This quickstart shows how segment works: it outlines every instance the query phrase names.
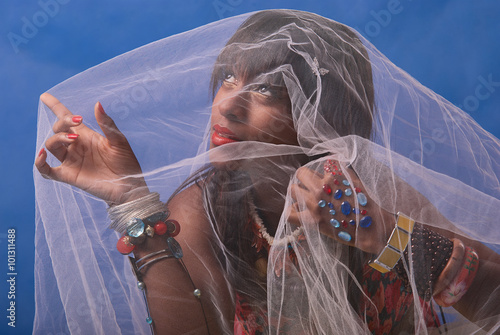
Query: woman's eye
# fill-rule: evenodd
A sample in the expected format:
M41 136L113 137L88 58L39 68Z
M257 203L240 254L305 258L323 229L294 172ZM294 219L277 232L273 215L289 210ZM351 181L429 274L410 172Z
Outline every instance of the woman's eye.
M273 95L272 93L271 86L269 85L264 84L262 85L258 85L255 90L255 91L259 93L267 96L271 96Z
M234 75L230 73L224 75L224 82L231 83L235 83L236 81L236 79Z

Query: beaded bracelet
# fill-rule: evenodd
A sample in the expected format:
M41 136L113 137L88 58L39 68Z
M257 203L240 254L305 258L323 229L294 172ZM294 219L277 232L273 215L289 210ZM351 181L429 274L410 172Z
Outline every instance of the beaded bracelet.
M141 270L161 260L171 258L175 258L182 267L193 287L193 294L200 304L205 322L207 333L209 333L208 323L206 315L201 299L201 290L197 288L187 268L182 259L183 255L182 248L174 238L180 231L180 226L178 222L174 220L167 220L170 213L163 203L159 199L158 193L152 193L146 196L124 204L110 207L108 213L112 222L110 227L120 233L125 234L117 241L117 248L119 252L126 255L131 253L137 245L144 243L147 237L154 237L154 235L167 235L166 241L168 248L153 252L137 260L131 257L129 257L133 272L137 280L137 286L142 292L147 312L147 316L146 321L149 325L152 334L154 334L154 328L147 299L146 287Z
M174 237L178 235L180 231L180 226L178 222L174 220L167 220L168 216L168 212L158 212L142 220L138 218L132 218L127 225L126 233L117 241L117 248L119 252L125 255L131 253L135 248L135 246L143 243L147 237L152 237L156 234L161 236L166 234L170 237Z
M403 257L394 268L394 270L408 289L410 285L405 267L411 259L413 274L418 295L425 300L430 300L434 284L437 280L451 257L453 248L453 242L449 239L438 233L426 228L420 224L416 224L412 233L410 246L411 256L408 249L404 252Z
M448 307L453 305L459 301L463 297L470 287L477 273L479 263L479 259L478 255L474 249L470 247L466 247L465 258L459 273L444 290L434 296L434 299L437 304L443 307Z
M143 297L146 307L147 315L146 322L149 324L151 332L154 335L154 331L153 320L150 313L149 305L147 299L146 285L143 280L143 274L141 271L143 268L163 259L174 258L179 262L183 270L187 275L189 280L192 284L194 297L199 301L205 322L207 332L209 333L208 323L205 311L201 299L201 290L197 288L187 268L182 259L183 255L182 248L173 237L168 237L167 240L168 249L165 249L148 254L137 260L131 256L129 259L133 272L137 280L137 287L142 291ZM138 266L140 262L145 262L139 266Z
M464 244L461 240L457 239L452 239L453 243L453 250L450 258L437 280L434 286L433 291L434 296L438 294L444 290L458 274L463 263L466 248Z
M110 206L107 210L111 223L109 228L113 229L121 234L125 233L129 226L134 223L133 218L143 219L149 217L156 213L163 212L168 215L168 211L166 208L164 203L160 201L159 193L153 192L152 193L137 199L118 205Z
M392 270L399 261L403 253L406 249L416 222L398 211L395 227L390 236L386 245L376 259L369 261L369 266L382 273L386 273Z
M162 259L172 258L181 259L183 255L182 249L176 240L172 237L168 237L167 240L168 249L164 249L159 251L153 252L135 261L135 265L137 266L137 271L139 271L145 267L153 263ZM149 259L153 257L158 255L162 255L152 259ZM140 265L139 264L147 259L147 261Z

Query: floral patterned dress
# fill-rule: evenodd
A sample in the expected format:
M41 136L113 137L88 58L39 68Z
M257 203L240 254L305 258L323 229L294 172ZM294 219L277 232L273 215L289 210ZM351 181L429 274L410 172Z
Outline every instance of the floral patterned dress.
M383 274L365 264L361 281L364 294L358 312L359 316L364 320L373 335L383 335L392 333L396 330L403 331L414 323L410 320L413 316L414 296L406 287L404 283L394 271ZM268 333L268 317L264 310L255 311L246 297L236 293L234 335L259 335ZM248 226L254 234L253 246L258 254L267 256L270 246L263 236L261 227L251 215L248 220ZM439 321L429 302L418 298L422 308L427 327L439 327ZM298 268L297 258L292 246L288 245L288 256L293 264ZM286 328L295 320L286 321L280 320L280 333L287 334ZM281 263L276 270L276 276L283 270ZM304 235L299 235L298 241L305 241ZM272 325L274 320L270 320Z
M395 329L399 327L404 327L403 323L406 317L411 316L414 299L412 293L407 290L402 282L395 273L391 272L383 274L366 265L364 269L362 282L361 282L363 290L366 295L360 305L359 315L364 320L372 334L377 335L389 334ZM251 308L247 299L238 293L236 296L236 307L234 331L234 335L259 335L267 333L267 316L262 312L257 313ZM419 298L419 301L422 306L425 317L426 323L428 327L439 327L439 322L437 316L433 311L429 302L426 302Z

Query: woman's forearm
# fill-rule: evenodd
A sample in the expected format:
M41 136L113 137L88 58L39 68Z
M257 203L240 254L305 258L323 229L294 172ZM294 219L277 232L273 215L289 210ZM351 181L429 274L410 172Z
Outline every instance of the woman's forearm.
M220 334L228 331L222 327L230 327L234 318L234 306L229 287L220 264L214 251L215 237L211 226L207 219L202 206L192 206L193 203L201 204L201 190L197 187L191 187L178 194L169 201L168 207L171 213L169 219L178 221L181 227L179 235L174 237L182 248L183 256L181 260L174 257L166 257L161 259L157 257L171 255L166 239L166 235L149 237L134 250L134 257L137 261L148 255L153 255L145 260L137 263L139 267L147 263L140 271L141 276L146 288L147 299L150 312L156 334L182 334L187 333L206 334L209 330L211 334ZM199 289L200 295L194 293L195 289ZM166 249L165 253L154 254Z
M156 334L174 334L195 333L200 334L209 333L204 308L208 308L207 296L195 297L194 291L197 287L202 293L205 285L197 276L193 279L199 282L193 285L189 274L183 267L180 260L173 258L158 259L164 254L160 254L151 258L150 263L140 270L140 279L144 283L150 314ZM140 247L140 251L135 252L135 260L168 248L164 238L159 236L152 239L147 239L146 243ZM217 327L216 323L209 325L213 333Z

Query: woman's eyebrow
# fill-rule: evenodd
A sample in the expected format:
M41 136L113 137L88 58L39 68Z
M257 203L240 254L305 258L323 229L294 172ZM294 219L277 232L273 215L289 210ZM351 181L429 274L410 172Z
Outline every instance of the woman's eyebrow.
M276 86L284 86L284 82L283 77L281 72L275 71L270 72L262 73L254 77L251 81L253 83L263 83L270 84Z

